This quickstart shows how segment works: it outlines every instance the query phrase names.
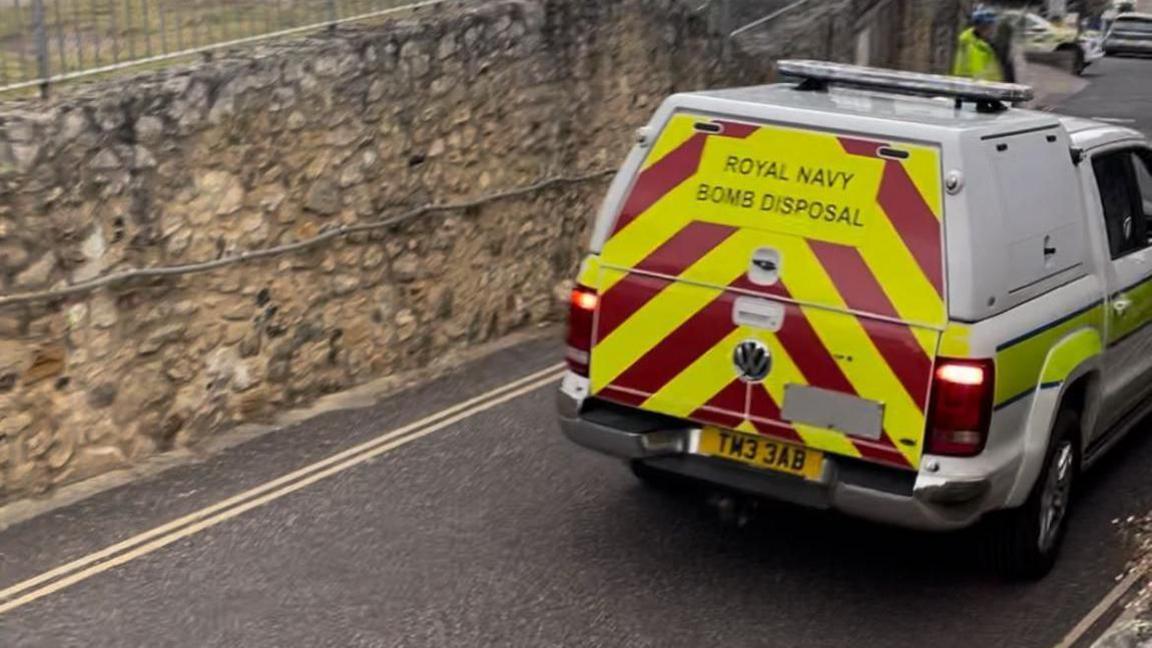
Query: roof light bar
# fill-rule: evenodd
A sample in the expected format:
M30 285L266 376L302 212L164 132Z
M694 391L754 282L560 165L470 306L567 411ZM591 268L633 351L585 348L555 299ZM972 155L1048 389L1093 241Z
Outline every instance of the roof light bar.
M809 88L821 88L829 84L838 84L853 87L924 96L956 98L958 101L1016 103L1031 101L1034 96L1032 88L1026 85L979 81L947 76L900 71L810 60L783 60L778 63L778 71L783 75L803 79Z

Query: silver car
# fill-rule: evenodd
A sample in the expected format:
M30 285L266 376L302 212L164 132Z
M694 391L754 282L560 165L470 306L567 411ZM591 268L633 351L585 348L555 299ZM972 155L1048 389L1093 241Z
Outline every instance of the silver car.
M1131 13L1121 15L1114 21L1104 39L1103 48L1106 55L1129 54L1152 54L1152 15Z

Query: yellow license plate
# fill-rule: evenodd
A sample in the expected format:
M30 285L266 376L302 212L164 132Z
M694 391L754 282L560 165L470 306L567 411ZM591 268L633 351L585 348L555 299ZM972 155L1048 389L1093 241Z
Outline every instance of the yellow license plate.
M704 455L732 460L751 466L803 477L810 480L817 480L821 477L824 456L822 452L770 439L766 437L746 434L717 428L708 427L701 430L697 452Z

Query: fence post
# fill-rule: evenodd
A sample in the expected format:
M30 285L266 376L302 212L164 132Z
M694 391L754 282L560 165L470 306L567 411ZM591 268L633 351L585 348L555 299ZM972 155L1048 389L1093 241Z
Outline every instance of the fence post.
M732 30L731 9L729 0L710 0L707 7L709 15L710 28L713 32L727 36Z
M50 66L48 37L46 28L46 24L44 0L33 0L33 27L36 49L37 73L40 83L40 90L42 98L48 98L49 92L51 71Z
M326 9L328 21L328 26L329 30L334 31L336 28L337 13L336 0L326 0Z
M722 52L722 59L724 63L729 63L732 57L733 41L733 33L737 27L733 10L733 4L732 0L721 0L721 20L724 27L724 38Z
M709 6L711 26L714 32L720 34L723 39L721 53L722 61L728 62L730 55L730 46L731 34L734 30L731 0L712 0Z

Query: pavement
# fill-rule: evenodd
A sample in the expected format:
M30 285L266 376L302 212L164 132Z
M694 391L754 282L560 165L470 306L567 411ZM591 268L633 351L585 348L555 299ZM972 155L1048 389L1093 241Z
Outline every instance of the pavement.
M1034 109L1047 109L1059 106L1073 96L1081 92L1090 85L1091 81L1083 76L1074 75L1069 72L1054 66L1028 61L1020 72L1020 82L1033 88L1036 97L1034 101L1026 107Z
M1134 433L1085 478L1063 558L1049 577L1037 584L1006 584L980 566L971 534L921 534L775 505L743 529L722 525L692 493L674 496L646 490L619 463L576 448L560 436L554 419L553 390L561 345L555 332L461 366L457 372L364 407L328 412L202 458L57 508L0 530L0 647L32 646L873 646L1056 646L1113 588L1133 556L1122 520L1152 511L1152 434ZM1079 115L1129 119L1152 132L1152 60L1108 60L1092 71L1091 86L1062 106ZM1143 100L1143 115L1125 103Z

